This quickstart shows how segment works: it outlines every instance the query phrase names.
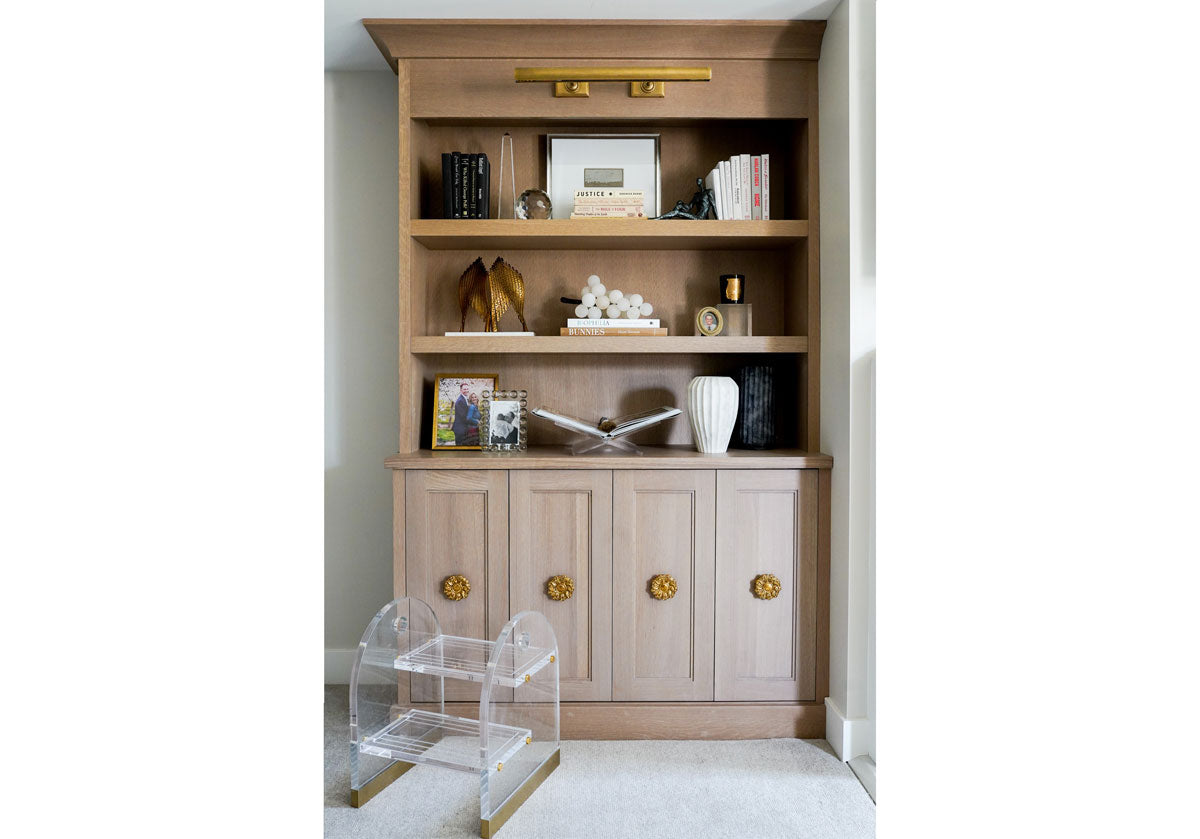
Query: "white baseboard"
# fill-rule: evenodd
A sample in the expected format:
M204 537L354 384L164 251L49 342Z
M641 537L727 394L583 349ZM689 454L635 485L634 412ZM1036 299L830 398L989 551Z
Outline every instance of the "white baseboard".
M334 649L326 648L325 652L324 679L325 684L348 685L350 681L350 677L354 659L358 648L348 649Z
M870 740L873 733L873 723L865 718L847 719L830 696L825 698L826 715L826 738L839 758L844 762L868 753L870 749Z
M852 759L847 763L860 781L874 803L877 802L876 795L876 763L869 755L862 755Z

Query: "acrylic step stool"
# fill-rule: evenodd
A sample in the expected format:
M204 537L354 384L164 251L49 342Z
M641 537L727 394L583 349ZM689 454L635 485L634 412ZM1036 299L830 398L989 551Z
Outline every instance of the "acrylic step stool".
M480 836L490 838L559 764L559 682L558 649L553 629L542 613L522 611L506 624L495 641L444 635L433 609L421 599L402 597L385 606L371 621L358 648L350 683L351 806L359 807L416 764L430 764L480 774ZM481 682L478 719L446 715L443 686L446 678Z

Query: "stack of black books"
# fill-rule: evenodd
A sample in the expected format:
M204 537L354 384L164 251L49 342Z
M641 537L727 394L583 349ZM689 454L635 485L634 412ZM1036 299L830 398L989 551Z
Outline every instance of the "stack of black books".
M490 164L485 153L442 153L443 218L466 218L483 219L490 218L489 212L490 190Z

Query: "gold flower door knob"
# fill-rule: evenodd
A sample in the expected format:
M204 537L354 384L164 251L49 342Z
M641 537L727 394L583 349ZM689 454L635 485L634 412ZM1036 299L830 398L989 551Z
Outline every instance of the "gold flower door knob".
M570 599L573 595L575 586L574 581L571 577L564 575L555 575L548 580L546 584L546 594L551 600L558 601L564 601Z
M668 600L675 596L678 587L675 579L669 574L658 574L651 579L649 585L651 594L655 599L662 600Z
M464 599L469 595L471 588L469 581L464 575L456 574L447 577L443 582L442 588L443 594L449 600L456 601Z
M755 577L753 581L753 590L756 598L767 600L775 598L781 593L782 587L780 580L774 575L769 573L764 573Z

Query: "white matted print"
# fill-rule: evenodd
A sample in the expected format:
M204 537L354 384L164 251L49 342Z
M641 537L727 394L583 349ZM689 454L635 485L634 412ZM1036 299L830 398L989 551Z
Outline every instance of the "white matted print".
M574 195L576 190L601 187L611 187L642 190L645 195L644 213L648 219L658 215L660 201L659 134L613 135L577 134L573 135L547 135L547 190L553 206L553 217L563 219L569 218L574 210Z

